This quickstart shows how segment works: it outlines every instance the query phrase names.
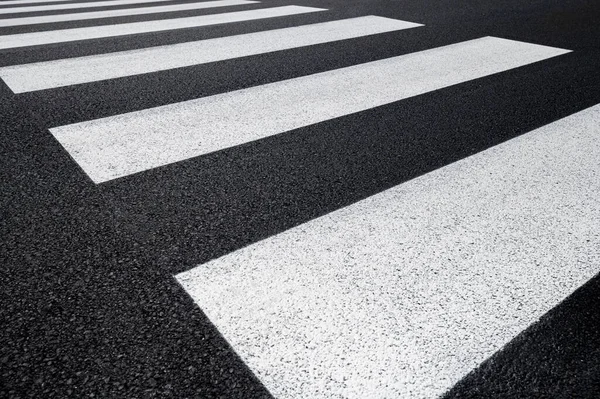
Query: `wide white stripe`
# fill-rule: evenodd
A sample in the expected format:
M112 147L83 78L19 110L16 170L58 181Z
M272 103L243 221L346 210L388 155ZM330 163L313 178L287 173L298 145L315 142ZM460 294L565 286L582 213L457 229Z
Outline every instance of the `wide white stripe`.
M0 76L15 93L19 93L139 74L217 61L340 40L416 27L421 25L408 22L373 16L348 19L221 38L130 51L6 67L0 69Z
M0 14L22 13L27 12L35 12L59 10L76 9L87 8L117 6L148 3L167 2L171 0L109 0L107 1L97 1L76 3L54 4L49 5L29 6L6 8L0 8ZM23 2L24 6L29 2ZM9 3L0 3L0 5L7 4Z
M259 139L319 122L382 105L427 92L517 67L566 53L566 50L489 37L434 49L251 88L155 108L51 129L54 135L92 179L97 183Z
M128 9L65 14L6 19L0 19L0 27L40 24L95 19L125 16L149 14L201 9L252 4L259 3L258 1L246 0L217 0L213 1L208 1L160 6L132 8Z
M325 9L297 6L283 6L278 7L218 14L140 22L69 29L26 33L0 36L0 49L15 48L20 47L94 39L152 32L198 27L213 25L246 21L301 14L320 11L325 11Z
M600 130L600 105L389 190L176 276L181 284L271 393L277 398L435 398L597 273L600 259L598 224L600 217L600 146L596 145Z

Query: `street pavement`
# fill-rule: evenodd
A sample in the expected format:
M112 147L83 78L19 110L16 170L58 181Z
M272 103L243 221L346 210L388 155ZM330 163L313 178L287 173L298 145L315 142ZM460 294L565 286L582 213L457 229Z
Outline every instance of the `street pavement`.
M600 51L600 5L593 1L239 0L4 0L0 6L0 398L599 398L600 394Z

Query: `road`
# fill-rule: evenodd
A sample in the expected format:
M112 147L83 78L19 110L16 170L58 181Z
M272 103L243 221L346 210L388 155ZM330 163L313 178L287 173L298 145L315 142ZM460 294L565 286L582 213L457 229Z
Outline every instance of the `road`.
M600 117L600 4L594 1L304 0L5 0L0 2L0 398L600 398Z

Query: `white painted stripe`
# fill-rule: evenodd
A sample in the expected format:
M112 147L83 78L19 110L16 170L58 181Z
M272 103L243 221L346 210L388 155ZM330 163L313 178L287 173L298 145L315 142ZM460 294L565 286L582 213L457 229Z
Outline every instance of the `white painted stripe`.
M600 132L600 105L309 222L176 276L178 280L269 391L278 398L434 398L441 394L597 273L600 259L598 225L600 218L600 146L596 143Z
M190 17L109 25L28 33L0 36L0 49L16 48L20 47L86 40L127 35L206 26L254 20L301 14L320 11L326 11L325 9L297 6L284 6L279 7Z
M0 1L0 6L16 5L25 6L30 4L49 3L61 3L59 2L65 3L73 0L8 0L6 1Z
M566 53L566 50L489 37L434 49L251 88L121 115L54 128L50 130L93 181L97 183L259 139L319 122L375 107L427 92L528 64Z
M106 1L98 1L75 3L56 4L33 6L16 7L6 8L0 8L0 14L22 13L29 12L36 12L60 10L77 9L85 8L104 7L138 4L163 2L167 2L171 0L110 0ZM29 2L23 2L24 5Z
M193 10L251 4L259 3L258 1L246 0L217 0L215 1L208 1L160 6L144 7L125 9L102 11L53 15L18 18L0 20L0 27L53 23L59 22L85 20L106 18L124 16L151 14L189 10Z
M22 65L0 68L0 76L15 93L20 93L140 74L212 62L299 47L312 45L416 27L421 25L408 22L373 16L348 19L221 38L144 49Z

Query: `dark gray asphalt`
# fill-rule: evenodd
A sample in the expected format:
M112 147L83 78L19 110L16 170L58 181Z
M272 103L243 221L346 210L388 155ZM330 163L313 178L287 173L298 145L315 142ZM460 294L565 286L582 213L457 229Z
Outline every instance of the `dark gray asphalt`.
M461 159L600 102L600 2L588 0L542 1L499 0L466 1L267 0L252 8L291 4L328 8L328 12L143 35L0 51L0 66L94 54L252 32L356 16L377 15L426 24L421 28L131 77L17 95L0 83L0 398L131 397L257 398L270 396L174 279L172 275ZM482 37L494 36L575 50L567 55L452 87L95 186L49 133L48 128L249 87ZM458 384L447 396L454 398L600 398L600 278L596 277ZM157 19L161 15L131 17L0 29L0 34ZM225 12L219 9L172 13L172 17ZM227 12L251 8L239 5Z

